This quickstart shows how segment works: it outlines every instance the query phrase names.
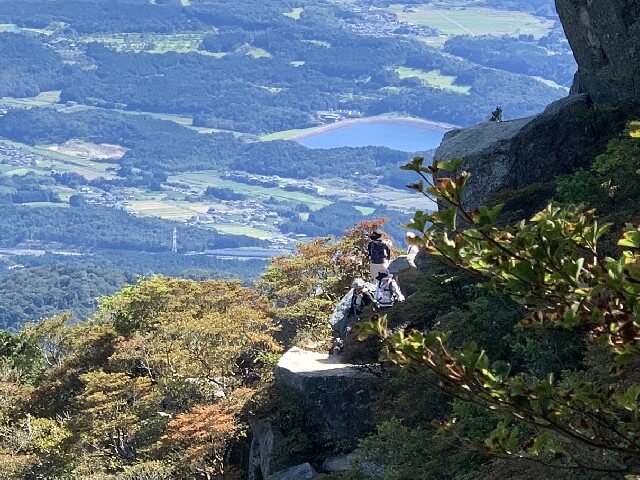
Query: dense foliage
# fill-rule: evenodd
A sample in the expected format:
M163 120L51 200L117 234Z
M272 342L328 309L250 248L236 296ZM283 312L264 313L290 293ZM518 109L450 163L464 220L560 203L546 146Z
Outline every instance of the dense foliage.
M147 252L166 252L171 250L173 227L177 228L181 239L180 251L202 252L212 245L222 249L229 246L244 246L259 245L260 241L240 236L236 237L219 235L214 231L209 231L186 226L178 222L171 222L158 219L137 217L120 210L97 206L84 206L68 209L53 207L40 207L36 208L0 204L0 224L4 233L0 244L4 247L12 247L27 239L61 243L66 245L107 249L133 250Z
M53 2L38 0L26 0L16 4L10 0L0 1L0 23L14 23L24 27L43 28L54 22L64 22L77 31L86 33L95 32L133 31L168 32L179 30L197 29L203 25L198 20L179 7L177 2L169 1L161 1L155 6L143 0L115 0L107 4L98 0L90 0L79 3L72 0L57 0Z
M29 321L35 322L65 311L74 311L74 320L80 320L89 316L96 308L100 297L113 294L126 284L132 282L133 278L118 270L88 266L58 266L45 265L37 267L17 270L0 279L0 327L4 329L17 329Z
M416 190L434 195L445 208L433 214L417 213L411 227L421 233L419 241L433 255L444 258L457 268L474 276L488 289L508 297L520 307L511 318L522 327L564 328L576 343L578 356L564 366L574 365L561 372L543 365L526 369L507 363L503 353L490 347L492 340L470 332L470 324L463 327L466 335L462 344L439 328L449 326L445 316L441 324L425 331L387 332L384 319L368 326L387 341L390 359L398 364L416 369L441 382L446 392L458 400L486 412L494 411L484 430L487 452L491 455L533 460L553 469L615 476L637 473L640 448L638 444L637 403L639 388L633 372L637 363L637 269L639 242L637 228L630 225L625 228L618 244L622 252L608 257L599 251L598 242L608 230L608 225L599 225L592 210L550 205L532 218L513 227L501 227L495 223L501 208L466 210L460 199L469 174L458 171L460 162L423 167L421 158L417 158L405 168L418 172L431 187L421 183L413 185ZM470 427L468 416L460 409L457 414L464 427ZM535 350L548 351L550 345L542 343ZM444 431L459 428L449 421ZM608 154L615 156L615 146L620 142L614 142ZM431 185L431 173L440 178ZM554 332L555 342L562 337Z
M42 91L53 90L59 86L64 70L61 57L42 45L39 41L16 34L5 34L0 36L0 88L0 97L7 96L25 97L36 96Z
M268 299L274 302L276 316L282 321L284 337L289 341L298 334L297 342L324 341L328 340L329 317L336 304L349 289L352 281L356 278L367 278L369 267L366 257L366 247L369 233L385 224L385 218L371 221L363 221L353 228L348 230L344 236L336 240L329 237L316 239L299 246L296 253L290 257L275 258L268 266L258 285L259 291Z
M567 45L563 53L555 52L551 56L549 48L545 48L545 38L537 42L531 38L503 38L487 37L483 38L455 37L446 42L445 51L457 56L465 58L484 66L532 76L537 76L555 81L557 84L568 87L572 85L576 68L576 64L571 51Z
M4 434L0 438L0 470L3 478L49 478L53 477L150 478L237 478L227 460L243 434L243 410L259 388L265 360L279 348L271 336L273 328L264 302L254 293L232 282L215 281L197 282L156 277L126 289L103 303L92 321L72 326L68 325L66 316L56 317L12 335L3 333L0 354L3 364L0 414Z

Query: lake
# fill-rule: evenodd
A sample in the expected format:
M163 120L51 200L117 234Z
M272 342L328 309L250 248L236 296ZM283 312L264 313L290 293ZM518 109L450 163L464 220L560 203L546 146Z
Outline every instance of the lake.
M413 152L420 152L438 147L446 131L444 127L440 127L434 124L400 120L383 120L348 124L342 127L338 126L329 130L315 134L312 133L298 140L305 147L325 149L339 147L384 146L402 151Z

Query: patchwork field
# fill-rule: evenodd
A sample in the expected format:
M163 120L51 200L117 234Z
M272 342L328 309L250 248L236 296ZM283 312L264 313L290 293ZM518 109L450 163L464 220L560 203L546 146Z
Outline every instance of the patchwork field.
M137 53L144 52L155 54L162 54L170 52L181 53L190 53L195 52L204 55L211 55L211 53L200 49L203 39L207 33L216 33L214 31L208 32L169 34L124 33L101 35L93 35L85 36L82 40L86 43L96 42L120 52L133 52Z
M42 107L51 106L61 101L60 100L61 91L49 91L40 93L37 97L19 98L12 98L4 97L1 103L11 106L28 108L35 107Z
M203 204L183 202L177 202L171 201L165 198L160 198L153 200L134 200L127 202L126 210L139 215L159 217L164 219L171 220L185 221L191 219L193 216L206 213L209 207Z
M91 159L74 156L51 150L49 146L41 146L33 147L25 144L4 140L0 142L15 147L22 149L39 157L35 166L23 166L16 168L9 169L6 173L14 175L20 175L30 171L39 171L46 174L53 170L60 172L70 172L77 173L90 181L99 177L103 177L107 179L111 179L115 178L115 174L107 170L117 166L117 164L103 161L97 162Z
M540 38L547 34L553 25L553 21L537 17L527 13L483 8L462 7L458 8L442 8L427 6L410 6L399 4L392 4L388 9L395 14L401 22L425 25L434 28L447 35L466 35L479 36L484 35L507 36L532 35L536 38Z
M272 197L280 199L303 203L307 204L311 210L317 210L332 203L331 201L300 192L287 191L280 188L269 188L260 186L250 185L229 180L222 179L214 172L201 171L203 172L192 172L170 176L167 181L177 181L192 185L198 188L205 189L210 186L230 188L239 193L249 194L254 197L264 198L268 198Z
M456 76L450 76L442 75L439 70L426 71L407 67L399 67L394 70L401 79L410 78L418 78L425 85L434 88L451 91L457 93L469 95L471 87L465 86L455 85Z

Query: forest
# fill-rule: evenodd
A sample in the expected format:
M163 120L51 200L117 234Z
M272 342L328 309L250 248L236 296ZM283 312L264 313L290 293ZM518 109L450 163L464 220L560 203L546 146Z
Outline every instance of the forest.
M537 41L531 38L495 38L491 37L474 39L466 37L454 37L446 42L444 50L454 55L465 58L484 66L522 74L550 79L563 86L571 86L577 66L570 49L567 44L564 52L549 56L548 51L545 47L545 39Z
M12 247L25 239L57 242L71 246L121 250L132 250L140 252L170 252L173 228L177 228L181 239L180 251L201 252L214 245L218 248L261 245L261 241L241 236L219 235L215 232L191 227L179 222L173 222L152 218L137 217L123 211L106 207L86 205L68 209L44 206L36 208L18 205L0 205L0 225L3 232L2 247Z

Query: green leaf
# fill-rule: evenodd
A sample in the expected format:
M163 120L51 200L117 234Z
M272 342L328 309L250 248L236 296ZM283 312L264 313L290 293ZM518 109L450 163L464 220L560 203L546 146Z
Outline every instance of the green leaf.
M459 170L462 166L463 161L462 158L455 158L447 162L439 162L437 165L439 169L448 172L455 172Z

